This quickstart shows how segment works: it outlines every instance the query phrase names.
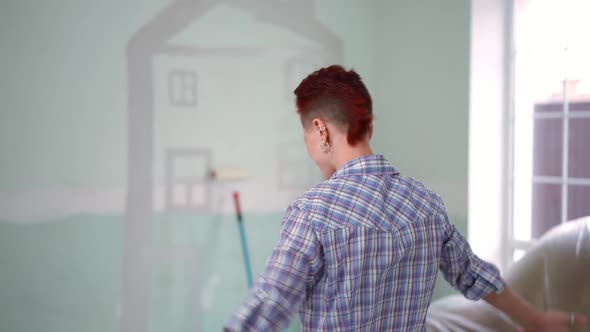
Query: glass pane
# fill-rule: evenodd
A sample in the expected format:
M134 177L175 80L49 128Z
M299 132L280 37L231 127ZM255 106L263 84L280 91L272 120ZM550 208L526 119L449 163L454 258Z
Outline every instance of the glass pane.
M558 47L583 48L587 47L587 33L590 29L590 22L587 15L590 9L590 3L585 0L561 0L559 1L519 0L515 2L515 48L520 51L534 49L546 49Z
M590 112L590 101L579 101L575 102L570 102L569 107L569 111L573 113L582 112Z
M513 262L516 262L522 258L526 252L525 250L519 249L515 249L513 253Z
M514 174L513 235L515 239L526 241L533 239L532 232L534 220L532 214L532 182L533 176L555 176L560 177L562 172L562 120L559 116L563 113L563 103L564 53L563 49L555 48L550 51L542 50L528 50L516 53L515 62L514 139ZM547 105L561 105L557 111L550 111Z
M533 174L536 176L562 176L562 147L563 119L536 119L534 123L533 160Z
M569 104L569 111L575 115L585 112L590 113L590 66L587 61L590 57L590 46L585 43L584 47L573 47L567 51L567 78L566 85L567 97Z
M568 189L568 220L576 219L581 217L590 216L590 186L576 185L570 185Z
M562 100L554 100L556 101L551 101L539 103L534 104L534 109L535 113L555 112L559 113L564 111L564 104Z
M569 165L568 169L569 177L580 178L590 178L590 118L586 119L582 118L575 118L569 120Z
M561 185L557 184L544 184L534 183L533 185L532 202L532 232L533 238L538 238L551 228L556 225L560 224L561 216Z

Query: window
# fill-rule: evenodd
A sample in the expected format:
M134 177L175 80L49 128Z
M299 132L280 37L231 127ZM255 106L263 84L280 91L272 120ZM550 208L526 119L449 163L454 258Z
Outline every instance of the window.
M547 0L515 0L513 32L514 36L514 48L511 54L514 72L511 134L513 147L510 179L513 198L511 202L509 240L510 248L509 257L518 258L522 250L527 248L534 239L538 238L553 226L590 214L590 61L590 45L587 41L587 33L590 29L586 15L590 10L590 2L582 0L551 1Z

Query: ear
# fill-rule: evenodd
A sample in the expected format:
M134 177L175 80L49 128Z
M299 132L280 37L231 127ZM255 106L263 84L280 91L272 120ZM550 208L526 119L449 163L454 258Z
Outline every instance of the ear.
M318 118L314 118L312 121L312 126L314 130L318 132L321 138L323 138L327 140L328 136L328 130L325 122L322 120Z
M373 133L373 124L372 122L369 126L369 133L368 131L369 136L369 140L371 140Z

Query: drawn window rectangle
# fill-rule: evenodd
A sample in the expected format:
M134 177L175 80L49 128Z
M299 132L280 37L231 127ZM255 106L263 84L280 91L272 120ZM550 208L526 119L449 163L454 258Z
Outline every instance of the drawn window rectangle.
M194 72L186 70L174 70L169 73L169 99L171 105L181 107L193 107L197 105L197 74Z

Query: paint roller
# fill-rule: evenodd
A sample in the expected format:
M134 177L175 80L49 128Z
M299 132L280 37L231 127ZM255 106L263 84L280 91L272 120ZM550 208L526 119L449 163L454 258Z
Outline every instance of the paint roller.
M215 180L222 181L226 181L241 180L250 177L251 174L248 170L240 168L219 168L210 171L209 174L210 179Z

